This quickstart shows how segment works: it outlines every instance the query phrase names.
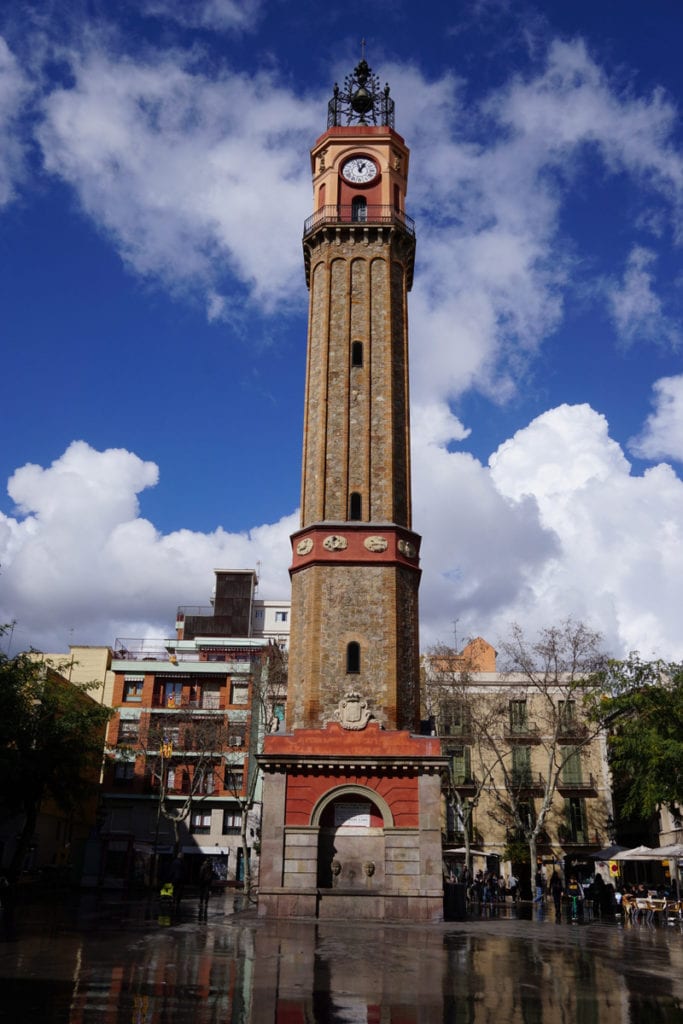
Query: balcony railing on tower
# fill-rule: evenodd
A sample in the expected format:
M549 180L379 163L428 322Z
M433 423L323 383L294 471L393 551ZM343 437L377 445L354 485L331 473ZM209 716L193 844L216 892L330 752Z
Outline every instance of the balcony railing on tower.
M390 205L369 204L364 206L338 205L327 205L317 209L304 223L304 237L320 227L328 225L354 224L363 225L396 225L412 237L416 236L414 220L400 210Z

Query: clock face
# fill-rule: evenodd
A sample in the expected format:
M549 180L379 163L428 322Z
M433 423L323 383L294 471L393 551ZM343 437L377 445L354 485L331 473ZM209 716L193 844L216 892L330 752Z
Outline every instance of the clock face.
M370 182L377 176L378 172L377 168L374 162L368 158L364 157L353 157L346 161L342 168L342 173L345 179L355 184L364 184Z

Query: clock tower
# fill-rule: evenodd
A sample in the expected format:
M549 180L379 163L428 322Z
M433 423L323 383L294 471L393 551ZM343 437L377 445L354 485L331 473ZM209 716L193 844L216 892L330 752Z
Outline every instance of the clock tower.
M420 537L412 531L411 512L407 297L412 281L415 251L414 224L405 212L409 150L394 126L394 102L363 58L329 102L327 129L311 149L313 212L304 225L303 246L309 306L300 527L292 538L292 613L285 731L266 736L259 760L264 776L259 892L259 915L432 921L442 919L441 774L446 764L438 739L416 735L419 719L418 587Z
M310 295L301 502L301 529L292 537L292 611L287 712L287 728L319 727L329 720L346 690L362 691L382 727L416 730L419 717L418 587L420 538L411 529L407 295L412 283L415 248L414 222L404 213L410 151L394 128L394 102L363 59L341 89L336 85L328 110L328 128L311 149L313 212L304 226L304 263Z

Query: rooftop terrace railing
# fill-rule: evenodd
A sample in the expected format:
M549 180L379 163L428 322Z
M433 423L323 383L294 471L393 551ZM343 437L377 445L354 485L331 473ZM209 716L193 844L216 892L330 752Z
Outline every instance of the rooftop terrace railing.
M113 650L114 658L120 660L168 660L170 652L176 641L170 638L151 638L147 639L137 638L116 638Z

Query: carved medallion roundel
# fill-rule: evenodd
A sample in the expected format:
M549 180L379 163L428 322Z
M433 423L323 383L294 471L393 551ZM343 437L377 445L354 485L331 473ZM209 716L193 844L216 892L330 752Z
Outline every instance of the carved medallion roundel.
M323 547L329 551L341 551L346 549L348 545L347 539L345 537L338 535L329 535L323 542Z

